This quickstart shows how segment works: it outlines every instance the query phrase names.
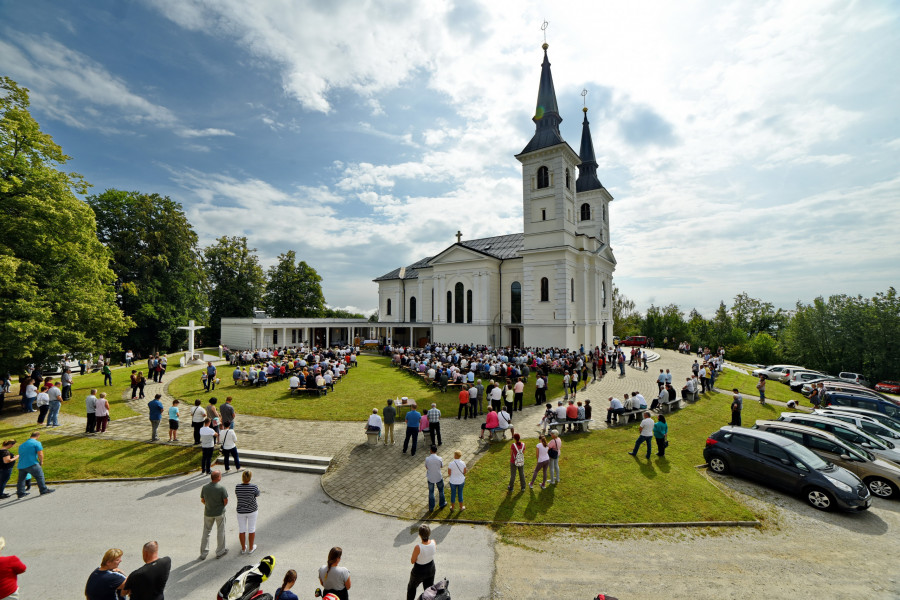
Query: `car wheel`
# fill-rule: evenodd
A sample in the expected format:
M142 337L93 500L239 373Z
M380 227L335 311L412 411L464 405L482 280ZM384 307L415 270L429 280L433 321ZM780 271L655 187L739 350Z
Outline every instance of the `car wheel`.
M727 461L723 458L717 456L710 459L709 464L710 469L716 473L720 474L724 474L728 473L730 469Z
M834 509L834 500L831 494L820 488L814 488L816 487L807 489L806 494L806 498L809 504L815 508L821 510L828 511Z
M889 481L879 478L870 478L866 483L871 493L876 496L882 498L889 498L895 495L896 491L894 486Z

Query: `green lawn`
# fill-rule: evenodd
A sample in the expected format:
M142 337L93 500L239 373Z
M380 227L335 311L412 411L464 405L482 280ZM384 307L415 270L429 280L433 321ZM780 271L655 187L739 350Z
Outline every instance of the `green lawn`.
M39 440L43 446L45 458L44 467L45 477L50 480L86 479L110 477L150 477L177 473L195 469L199 464L199 453L190 447L157 445L140 442L96 439L98 438L60 436L42 432ZM31 426L15 427L0 424L0 439L16 439L17 443L12 452L18 455L18 444L25 442L36 428ZM15 485L16 471L9 483Z
M665 458L657 458L655 443L651 460L644 459L645 448L641 447L641 459L628 456L638 436L638 428L636 424L590 433L564 436L560 463L561 483L540 490L540 473L533 490L521 492L517 480L514 492L508 494L510 444L494 444L469 473L465 488L466 512L452 514L468 519L544 523L567 522L603 523L750 520L757 518L749 509L717 489L696 466L705 463L702 454L707 436L730 421L730 396L709 393L699 401L674 413L669 420L669 446ZM750 427L756 419L775 418L782 409L746 401L743 413L743 424ZM535 464L535 439L527 441L526 466L527 485ZM594 419L604 418L603 412Z
M212 393L205 392L200 380L200 371L176 379L170 384L169 393L192 406L195 399L205 400L214 395L223 403L225 396L231 396L237 413L271 417L314 420L363 421L373 408L382 409L387 399L406 396L416 400L419 406L429 408L433 401L445 415L456 414L458 405L458 391L449 390L444 394L418 377L393 367L388 357L359 355L357 368L351 369L348 375L326 396L319 397L290 395L287 381L274 382L262 388L255 388L233 385L231 375L233 369L227 365L220 366L218 374L223 383ZM562 377L557 375L550 375L547 397L551 398L562 393ZM525 390L525 403L533 403L535 377L531 375Z
M103 386L104 376L99 372L86 374L82 376L76 375L73 380L72 393L72 399L62 403L61 413L85 417L85 405L84 400L92 388L96 388L99 393L106 392L112 419L126 418L138 414L129 407L126 400L123 400L123 395L127 389L130 389L130 369L123 367L116 367L111 369L113 386ZM59 380L57 375L53 381Z
M759 394L756 388L759 379L751 375L746 375L734 370L726 369L716 378L715 388L730 391L736 388L744 395L749 396L746 400L754 399L758 400ZM766 398L782 402L787 402L793 398L798 404L802 403L811 406L807 398L796 392L792 392L789 386L778 381L768 380L765 389Z

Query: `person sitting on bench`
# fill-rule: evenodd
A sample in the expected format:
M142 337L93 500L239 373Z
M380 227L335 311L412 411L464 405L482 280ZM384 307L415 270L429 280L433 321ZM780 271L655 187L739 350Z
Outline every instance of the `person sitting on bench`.
M369 417L367 422L366 429L367 433L372 433L377 432L380 438L382 427L382 418L378 414L378 409L374 407L372 413Z
M695 382L691 377L687 377L685 386L683 386L681 393L682 399L688 400L689 395L692 399L696 391Z
M575 405L575 400L570 399L566 408L566 419L568 423L567 430L571 433L575 428L574 422L578 420L578 409Z
M636 390L632 395L632 405L634 410L641 410L643 411L647 409L646 399Z
M659 410L662 402L667 402L669 397L668 392L664 385L660 389L659 394L653 401L650 406L650 410L657 411Z
M264 369L260 369L257 374L256 387L265 386L268 380Z
M327 395L326 381L320 372L315 378L315 387L319 389L320 393Z
M511 415L505 409L501 408L501 411L497 412L498 422L497 431L504 431L509 429L511 433L515 433L514 429L511 424Z
M614 397L609 397L609 407L607 410L607 416L606 423L609 424L618 420L618 416L625 412L624 406L620 400Z
M289 385L291 393L297 390L300 386L300 379L296 375L292 375L289 381Z
M499 425L499 419L497 414L495 410L491 407L489 411L486 415L485 422L481 426L482 431L479 439L483 439L485 431L486 430L492 433Z

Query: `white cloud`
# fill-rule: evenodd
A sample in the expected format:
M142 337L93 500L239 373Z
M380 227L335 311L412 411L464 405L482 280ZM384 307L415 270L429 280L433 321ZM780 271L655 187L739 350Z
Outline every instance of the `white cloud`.
M200 129L182 128L175 131L177 135L188 138L199 137L224 136L234 136L234 133L225 129L213 128Z

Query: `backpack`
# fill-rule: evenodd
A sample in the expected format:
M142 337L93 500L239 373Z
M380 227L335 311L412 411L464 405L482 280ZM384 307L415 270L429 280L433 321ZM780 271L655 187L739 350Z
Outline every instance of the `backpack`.
M517 448L516 457L515 455L514 463L516 467L523 467L525 462L524 453L524 443L521 448Z

